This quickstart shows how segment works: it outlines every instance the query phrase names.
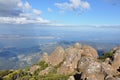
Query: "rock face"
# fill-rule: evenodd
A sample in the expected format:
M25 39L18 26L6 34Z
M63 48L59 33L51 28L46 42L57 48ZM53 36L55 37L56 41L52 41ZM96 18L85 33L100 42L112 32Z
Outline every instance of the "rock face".
M49 62L52 66L56 66L61 63L64 59L65 55L65 53L64 49L60 46L56 48L49 57Z
M40 60L40 61L44 61L49 64L53 66L56 66L61 63L64 59L65 55L65 53L64 49L60 46L58 46L51 54L49 57L48 54L44 52L42 55L41 59Z
M82 50L78 48L74 47L68 47L70 48L66 49L66 54L65 59L63 63L60 68L59 67L58 73L63 74L69 74L73 72L75 72L73 71L77 68L77 64L81 57L81 54Z
M49 62L49 58L48 53L44 52L41 57L40 61L45 61L47 64Z
M112 67L117 71L120 67L120 47L116 47L115 49L114 47L114 54L113 58Z

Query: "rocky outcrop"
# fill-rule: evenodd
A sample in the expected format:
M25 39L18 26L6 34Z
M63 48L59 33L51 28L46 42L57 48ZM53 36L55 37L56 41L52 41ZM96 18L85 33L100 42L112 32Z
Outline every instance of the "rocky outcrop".
M89 58L92 59L97 59L98 57L97 51L93 48L89 46L83 46L79 43L75 43L75 45L67 48L67 49L64 50L61 46L60 48L60 46L55 49L51 54L49 57L48 55L44 53L42 60L46 60L44 61L53 66L58 66L59 64L59 67L57 71L59 74L67 74L74 73L75 71L78 67L78 63L81 59L81 55L83 58L84 56ZM89 61L88 65L90 63Z
M75 43L75 45L73 46L71 46L64 50L62 47L57 47L49 57L47 54L43 54L45 55L43 60L53 66L57 66L57 74L62 74L66 75L71 74L76 74L76 73L81 75L80 79L79 80L110 80L115 80L120 78L116 76L119 75L120 75L120 47L117 47L112 50L108 55L110 55L110 58L109 56L105 57L106 58L104 62L98 59L99 56L98 55L96 50L90 46L83 45L83 46L79 43ZM49 67L39 73L40 74L44 75L45 74L50 71ZM67 80L74 80L73 76L72 76ZM113 58L111 58L112 55Z
M112 50L112 51L107 53L102 56L102 58L98 58L98 55L96 50L90 46L83 46L79 43L77 43L73 46L69 47L68 48L64 50L61 46L57 47L49 56L47 53L43 53L43 54L40 60L41 61L31 67L30 68L28 72L30 72L28 73L24 73L25 75L23 78L27 75L29 75L28 77L26 78L32 78L34 77L38 79L36 80L120 80L120 47L117 47ZM4 79L6 80L10 80L11 79ZM29 74L29 73L31 74L30 76ZM21 77L20 80L22 80ZM28 79L27 80L31 80L29 79ZM10 76L12 75L8 75ZM104 58L106 59L103 59ZM6 77L7 78L8 76Z

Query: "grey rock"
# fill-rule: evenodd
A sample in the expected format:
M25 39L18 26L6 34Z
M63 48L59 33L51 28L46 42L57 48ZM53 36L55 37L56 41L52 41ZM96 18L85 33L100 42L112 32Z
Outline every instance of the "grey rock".
M75 76L71 76L67 79L70 80L75 80L74 77Z
M40 61L46 61L44 62L48 63L49 59L48 53L44 52L41 57Z
M76 42L78 43L75 43L74 48L76 48L80 49L82 47L80 43Z
M66 49L66 56L64 61L60 68L58 69L58 73L63 74L68 74L73 73L76 68L77 68L77 64L81 57L81 54L82 50L77 48L71 47L70 47Z
M49 63L53 66L55 66L61 63L61 61L62 63L65 57L65 53L64 49L60 46L58 47L53 51L49 57Z
M96 50L90 46L82 46L83 53L80 55L85 56L97 59L98 58L98 54Z

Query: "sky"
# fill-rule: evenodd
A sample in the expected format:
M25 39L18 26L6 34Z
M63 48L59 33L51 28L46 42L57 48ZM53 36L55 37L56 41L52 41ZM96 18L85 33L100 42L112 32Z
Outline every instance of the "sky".
M20 25L27 24L33 24L53 26L57 26L72 25L96 25L100 26L105 25L120 25L120 0L0 0L0 25L3 24L16 24Z

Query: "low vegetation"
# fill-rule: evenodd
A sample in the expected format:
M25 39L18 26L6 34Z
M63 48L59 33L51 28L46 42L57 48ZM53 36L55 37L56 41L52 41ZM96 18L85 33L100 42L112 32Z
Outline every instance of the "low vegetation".
M100 60L105 61L106 58L111 58L109 59L113 60L113 57L114 53L112 52L104 52L101 57L99 57Z
M37 65L41 67L35 71L34 74L30 74L29 69L30 68L27 68L23 70L13 70L9 71L11 70L0 71L0 80L67 80L68 79L70 75L63 75L57 74L57 70L59 65L60 67L60 64L53 68L48 74L43 75L39 75L39 72L47 68L49 65L43 61L41 61L36 64L33 65Z

